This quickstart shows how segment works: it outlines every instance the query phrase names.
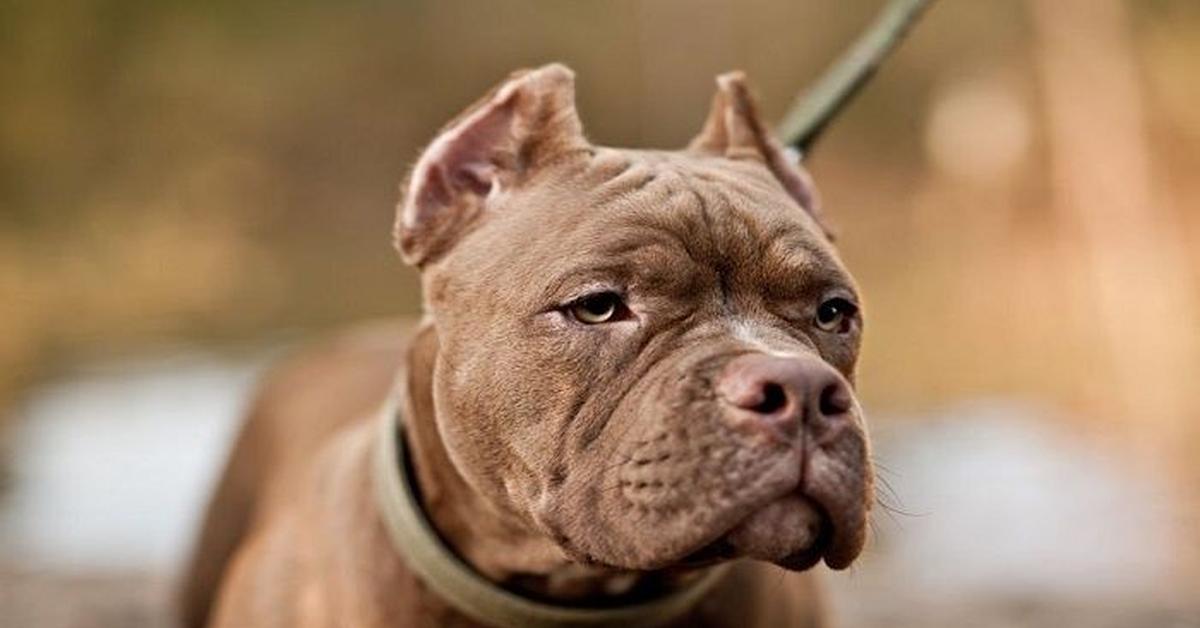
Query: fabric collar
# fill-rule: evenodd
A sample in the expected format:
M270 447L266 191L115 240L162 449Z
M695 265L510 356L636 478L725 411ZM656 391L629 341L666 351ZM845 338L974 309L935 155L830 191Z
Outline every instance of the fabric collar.
M407 566L427 587L465 615L479 622L499 628L547 628L617 626L624 628L651 628L663 625L681 616L696 605L724 576L728 565L716 566L690 585L653 600L606 608L575 607L542 602L518 595L482 577L447 547L424 514L414 490L402 432L403 424L399 409L390 403L380 418L373 476L377 504L395 550L403 556Z

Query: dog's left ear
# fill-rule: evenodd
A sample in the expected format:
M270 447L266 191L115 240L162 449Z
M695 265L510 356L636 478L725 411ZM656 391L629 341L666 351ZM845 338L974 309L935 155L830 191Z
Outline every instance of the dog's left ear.
M757 105L749 89L745 75L741 72L730 72L716 77L717 90L713 98L711 110L701 131L688 145L688 150L707 155L718 155L733 159L757 159L763 162L793 199L813 217L828 236L832 235L821 216L820 200L810 174L800 165L798 153L786 150L764 125L757 111Z

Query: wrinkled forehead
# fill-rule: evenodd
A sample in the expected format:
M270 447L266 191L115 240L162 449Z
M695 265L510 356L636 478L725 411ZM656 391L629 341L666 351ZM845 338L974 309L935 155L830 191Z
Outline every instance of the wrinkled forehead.
M767 168L758 160L697 156L688 153L599 149L589 162L572 177L575 189L557 188L559 193L566 193L561 206L575 208L569 219L577 224L578 239L573 245L633 246L643 239L665 238L677 240L691 251L735 262L769 245L785 250L802 250L818 256L830 256L833 251L819 225L790 197Z
M579 173L580 189L587 191L581 196L594 219L590 224L600 229L619 227L652 227L676 231L679 237L690 237L693 245L710 244L735 255L739 246L784 240L825 250L830 248L821 228L786 192L762 162L754 159L733 160L722 157L699 156L684 152L662 152L607 149L598 151L585 169Z
M829 282L850 282L821 228L785 191L760 161L697 156L685 153L600 149L585 160L558 165L554 170L536 174L524 187L506 193L498 202L494 216L481 230L473 247L504 271L525 273L534 284L588 269L624 267L624 273L682 273L685 266L701 266L724 273L747 268L761 274L773 270L792 276L824 272Z

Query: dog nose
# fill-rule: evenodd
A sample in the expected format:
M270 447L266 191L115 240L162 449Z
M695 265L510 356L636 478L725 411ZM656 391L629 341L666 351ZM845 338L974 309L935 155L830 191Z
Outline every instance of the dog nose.
M789 439L795 436L802 425L813 436L817 437L847 420L853 407L853 398L848 384L836 370L815 356L780 357L761 354L747 354L734 359L726 366L717 383L717 393L728 407L724 414L729 422L740 428L762 430L775 437Z

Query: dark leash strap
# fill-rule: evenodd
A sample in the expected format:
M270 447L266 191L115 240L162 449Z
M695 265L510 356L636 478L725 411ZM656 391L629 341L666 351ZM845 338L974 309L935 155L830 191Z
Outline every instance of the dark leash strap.
M858 39L818 80L814 85L795 100L779 125L778 135L785 144L797 150L802 157L808 154L817 139L836 115L841 112L875 73L886 58L892 53L933 0L889 0L872 24Z

